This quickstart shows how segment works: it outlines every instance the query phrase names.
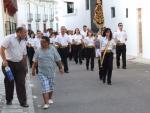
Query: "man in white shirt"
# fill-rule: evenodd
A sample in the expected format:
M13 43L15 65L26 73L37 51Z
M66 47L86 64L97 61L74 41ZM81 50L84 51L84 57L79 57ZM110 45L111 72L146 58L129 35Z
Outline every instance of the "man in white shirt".
M120 57L122 54L122 68L125 69L126 69L126 47L127 35L126 31L123 30L123 24L121 23L119 23L118 26L119 29L114 33L114 38L116 42L116 60L118 70L120 67Z
M83 39L84 41L87 36L88 29L86 25L84 25L83 28L83 30L81 30L81 34L83 37ZM83 59L86 57L85 53L86 55L86 50L84 46L83 45L82 54L82 59Z
M56 44L59 46L58 51L61 57L63 65L64 65L64 71L65 73L69 73L68 64L67 58L69 54L69 48L67 47L71 44L70 43L69 44L70 40L67 34L66 35L66 30L65 26L63 26L61 27L61 31L60 36L59 34L56 38Z
M21 27L20 27L16 29L16 34L14 34L8 35L2 43L1 46L1 55L3 62L2 66L2 70L5 76L4 82L5 84L6 102L7 105L11 105L12 104L14 89L14 81L16 85L16 90L18 99L20 104L20 106L24 107L28 107L26 94L25 81L27 65L26 58L27 51L26 50L26 45L25 38L27 34L27 30L25 28ZM14 78L14 80L10 81L7 76L6 74L5 67L7 67L9 66L13 74Z
M41 38L43 35L41 31L37 31L37 33L34 39L34 49L36 50L40 48L41 47L40 40L41 42Z

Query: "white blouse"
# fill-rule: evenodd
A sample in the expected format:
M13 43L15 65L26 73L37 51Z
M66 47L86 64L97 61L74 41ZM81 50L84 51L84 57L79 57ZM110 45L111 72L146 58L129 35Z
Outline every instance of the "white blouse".
M88 46L95 46L95 44L94 37L89 38L91 37L86 37L84 42L86 42L84 43Z
M101 51L105 50L106 46L107 46L108 40L106 37L101 37L100 42L101 47ZM109 50L113 51L115 44L116 46L114 39L111 39L107 50Z

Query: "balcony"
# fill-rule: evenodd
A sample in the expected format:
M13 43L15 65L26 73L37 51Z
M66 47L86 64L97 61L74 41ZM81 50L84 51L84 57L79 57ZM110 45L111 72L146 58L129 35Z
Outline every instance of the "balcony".
M41 15L40 14L36 14L35 16L35 20L36 22L40 22L41 20Z
M48 20L48 16L49 15L45 14L43 16L43 22L47 22Z
M28 15L27 13L27 20L28 22L32 22L33 20L33 14L29 13Z

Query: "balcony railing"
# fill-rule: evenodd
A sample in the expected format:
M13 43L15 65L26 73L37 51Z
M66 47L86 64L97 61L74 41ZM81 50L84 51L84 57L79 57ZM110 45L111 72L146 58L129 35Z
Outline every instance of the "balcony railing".
M27 15L27 20L28 22L32 22L33 20L33 14L29 13Z
M49 15L45 14L43 16L43 22L47 22L48 20L48 16Z
M36 22L40 22L41 20L41 15L40 14L36 14L35 16L35 20Z

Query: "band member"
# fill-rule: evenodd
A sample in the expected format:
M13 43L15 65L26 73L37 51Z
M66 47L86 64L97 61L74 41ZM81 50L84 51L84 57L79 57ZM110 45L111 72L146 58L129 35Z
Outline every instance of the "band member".
M35 36L34 32L30 32L32 33L28 34L27 45L27 53L30 65L30 69L32 66L33 60L32 62L35 51L34 48L34 40Z
M82 63L82 49L83 41L83 37L80 33L80 32L79 28L76 28L74 33L74 37L73 42L75 45L75 50L74 59L77 65L78 61L81 65Z
M111 85L111 81L113 66L113 50L115 47L115 43L113 39L112 38L112 34L111 29L107 28L106 28L103 33L102 37L100 41L100 48L102 52L101 54L100 65L101 66L103 67L103 71L102 75L103 73L102 78L104 84L106 80L106 76L107 78L107 84L110 85ZM100 66L99 68L101 68Z
M71 61L74 56L74 47L73 40L74 36L73 35L73 31L72 30L68 30L67 33L70 41L69 52L69 60Z
M59 46L56 44L56 39L57 33L56 32L52 32L50 36L50 44L54 46L54 48L55 46L57 50Z
M59 46L58 51L61 57L62 62L64 66L64 71L65 73L69 73L67 57L68 57L69 51L68 47L70 43L68 42L70 41L68 35L66 34L66 30L65 26L63 26L61 27L61 31L60 36L59 34L56 38L56 44Z
M114 33L114 39L115 39L117 44L116 45L116 60L118 70L120 67L120 57L122 54L122 68L125 69L126 69L126 47L127 35L126 31L123 30L123 24L121 23L119 23L118 26L119 29Z
M95 51L95 45L93 32L89 30L87 33L87 36L84 42L85 43L86 53L86 67L88 71L89 69L89 62L91 65L91 71L95 70L94 69L94 65ZM91 64L90 62L91 60Z
M83 37L84 40L87 36L88 29L86 25L84 25L83 28L83 30L81 30L81 34ZM84 45L83 44L82 54L82 58L83 60L86 56L86 49Z

